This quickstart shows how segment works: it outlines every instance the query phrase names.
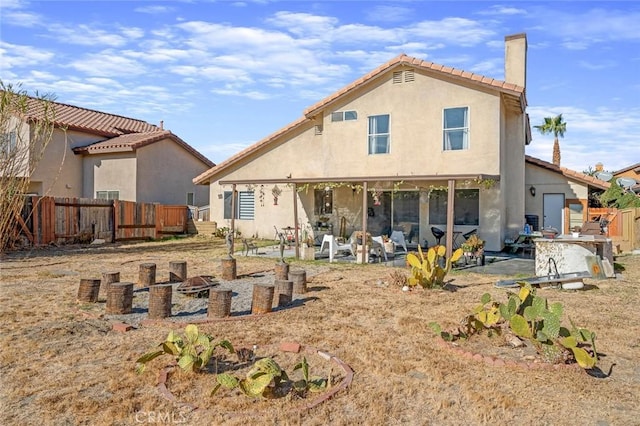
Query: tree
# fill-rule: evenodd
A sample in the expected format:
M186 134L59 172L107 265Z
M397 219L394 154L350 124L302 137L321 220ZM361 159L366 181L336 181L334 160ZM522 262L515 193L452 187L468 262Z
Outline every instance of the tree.
M15 232L22 220L21 214L24 204L24 196L30 186L30 177L53 136L55 112L52 102L55 98L51 95L40 95L36 93L34 97L30 96L18 85L4 84L0 79L0 252L4 251L14 243Z
M554 137L553 156L552 163L560 167L560 150L558 137L564 137L564 133L566 132L566 122L563 122L562 114L557 115L559 116L553 117L544 117L544 123L541 125L534 126L540 133L544 135L553 133Z

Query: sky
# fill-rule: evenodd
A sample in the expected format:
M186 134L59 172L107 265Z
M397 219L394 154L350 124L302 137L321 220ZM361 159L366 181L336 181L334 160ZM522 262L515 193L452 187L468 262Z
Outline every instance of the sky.
M528 42L527 87L528 112L532 126L543 123L544 118L562 114L568 130L560 140L562 166L578 171L592 170L599 161L607 171L617 171L640 161L640 1L346 1L172 1L164 0L134 1L42 1L0 0L0 78L4 84L19 85L30 94L51 92L59 102L144 120L167 128L217 164L303 116L305 109L401 53L493 78L504 80L504 37L526 32ZM532 127L533 142L525 149L527 154L551 163L553 135L542 135Z

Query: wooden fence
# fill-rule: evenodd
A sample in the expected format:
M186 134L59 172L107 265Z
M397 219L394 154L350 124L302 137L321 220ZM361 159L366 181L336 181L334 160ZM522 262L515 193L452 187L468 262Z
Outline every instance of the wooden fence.
M181 234L187 232L188 209L186 205L164 205L152 203L140 203L116 200L103 200L80 198L43 197L31 196L25 198L25 205L18 222L19 228L15 231L21 234L34 246L47 244L86 243L98 239L103 239L108 242L132 240L157 239L166 234Z

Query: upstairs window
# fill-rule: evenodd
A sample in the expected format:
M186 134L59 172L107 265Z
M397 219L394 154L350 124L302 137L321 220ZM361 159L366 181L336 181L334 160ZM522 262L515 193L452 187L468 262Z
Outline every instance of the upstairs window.
M16 150L17 142L17 135L15 131L10 132L6 133L0 135L0 153L4 156L8 156Z
M387 113L386 115L369 116L368 146L368 154L380 154L389 153L390 129L390 117Z
M350 111L337 111L332 113L331 116L331 122L346 121L357 120L357 112L352 110Z
M450 150L457 150L468 149L468 135L469 131L468 122L468 107L459 107L457 108L449 108L444 110L443 119L443 148L445 151Z

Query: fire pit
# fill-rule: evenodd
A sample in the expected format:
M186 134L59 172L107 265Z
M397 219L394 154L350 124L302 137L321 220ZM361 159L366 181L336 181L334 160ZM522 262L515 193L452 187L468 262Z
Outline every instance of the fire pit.
M209 293L209 289L218 285L219 283L214 276L195 276L188 279L179 284L177 288L177 292L182 294L194 297L208 297Z

